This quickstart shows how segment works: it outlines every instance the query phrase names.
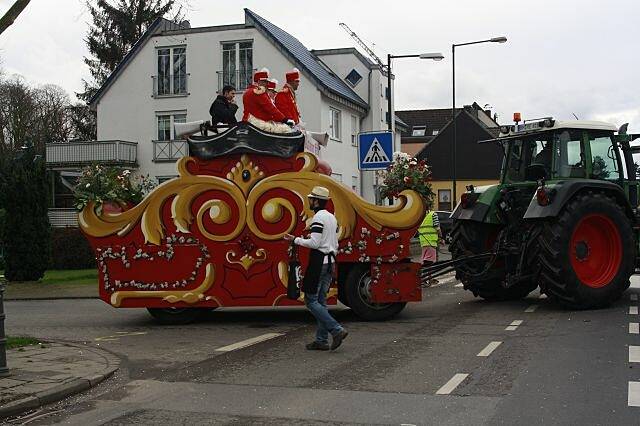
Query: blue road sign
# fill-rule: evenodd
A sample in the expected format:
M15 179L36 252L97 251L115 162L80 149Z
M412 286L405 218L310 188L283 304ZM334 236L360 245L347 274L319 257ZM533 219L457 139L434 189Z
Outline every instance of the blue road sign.
M393 155L393 139L390 131L379 131L377 132L371 132L361 133L358 135L359 149L359 166L360 170L377 170L386 169L392 161Z

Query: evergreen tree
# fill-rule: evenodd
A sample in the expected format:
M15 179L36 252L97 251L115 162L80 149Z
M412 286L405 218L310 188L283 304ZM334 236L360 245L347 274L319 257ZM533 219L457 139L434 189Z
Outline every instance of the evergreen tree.
M92 81L83 80L84 93L77 93L78 98L88 101L120 62L135 43L158 17L166 17L175 22L179 22L184 18L182 1L178 0L88 0L86 4L92 18L92 24L89 29L85 42L92 56L84 58L84 62L89 66Z

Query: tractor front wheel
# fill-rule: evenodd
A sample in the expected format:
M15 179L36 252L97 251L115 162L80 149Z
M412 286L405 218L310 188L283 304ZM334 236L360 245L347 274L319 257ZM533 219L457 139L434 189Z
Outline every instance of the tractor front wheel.
M573 309L586 309L603 307L618 299L629 286L629 278L633 274L636 253L631 222L623 209L614 198L598 192L588 192L576 196L563 210L558 217L544 223L538 239L540 274L540 285L542 292L566 306Z

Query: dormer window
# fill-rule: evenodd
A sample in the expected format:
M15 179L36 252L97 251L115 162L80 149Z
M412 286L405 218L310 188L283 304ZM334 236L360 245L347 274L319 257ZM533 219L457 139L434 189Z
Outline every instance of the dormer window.
M354 69L353 68L345 78L346 81L353 87L354 87L361 81L363 77Z
M417 137L421 136L425 136L426 130L426 126L413 126L412 128L412 132L411 136Z

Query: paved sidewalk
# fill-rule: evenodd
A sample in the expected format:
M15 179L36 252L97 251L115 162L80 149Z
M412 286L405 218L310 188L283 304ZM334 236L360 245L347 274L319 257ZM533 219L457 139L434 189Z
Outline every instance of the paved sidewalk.
M92 347L67 343L58 343L54 342L19 348L7 351L8 364L11 374L8 378L0 378L0 418L11 416L56 401L94 386L110 376L117 370L120 362L117 357L105 351Z
M71 284L67 283L55 284L30 283L7 283L5 291L4 300L26 300L49 299L99 298L98 289L98 284L91 285L85 284Z

